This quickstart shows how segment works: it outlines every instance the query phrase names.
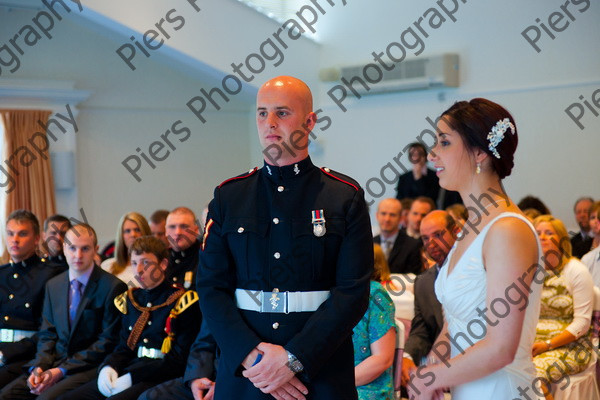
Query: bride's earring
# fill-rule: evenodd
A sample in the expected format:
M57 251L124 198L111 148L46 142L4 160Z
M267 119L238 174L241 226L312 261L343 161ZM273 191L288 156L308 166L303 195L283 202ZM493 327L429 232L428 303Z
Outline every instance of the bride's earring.
M476 174L480 174L481 172L481 163L477 163L476 168Z

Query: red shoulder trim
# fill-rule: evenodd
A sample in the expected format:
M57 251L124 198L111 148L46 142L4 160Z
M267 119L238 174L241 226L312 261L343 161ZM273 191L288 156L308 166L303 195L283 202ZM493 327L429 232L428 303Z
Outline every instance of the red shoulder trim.
M220 188L225 184L229 182L234 180L243 179L248 177L254 174L258 169L258 167L255 167L255 168L251 170L247 173L243 175L235 177L230 178L222 182L218 187Z
M346 184L351 186L352 187L357 191L360 189L355 185L336 176L330 173L328 168L322 167L321 170L322 172L331 177Z

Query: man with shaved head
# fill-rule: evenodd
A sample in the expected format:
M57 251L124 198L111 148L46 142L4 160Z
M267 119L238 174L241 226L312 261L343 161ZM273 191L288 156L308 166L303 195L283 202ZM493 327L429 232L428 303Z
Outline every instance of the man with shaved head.
M420 232L425 250L436 264L418 277L415 282L414 291L415 298L414 313L409 337L405 345L402 366L402 382L405 386L409 380L411 371L421 364L422 360L430 351L443 326L443 318L441 305L436 296L434 288L435 280L441 267L444 263L450 250L454 244L459 229L454 220L446 211L437 210L429 213L422 220L420 226Z
M214 395L216 400L229 399L357 399L354 376L352 329L367 310L370 278L373 264L373 252L369 217L363 191L354 179L328 169L314 166L308 154L309 135L316 122L310 89L305 83L293 77L281 76L268 81L258 90L256 120L264 161L263 166L227 180L216 188L209 210L201 246L198 291L205 321L217 341L221 354Z
M422 271L421 252L421 245L420 241L409 237L404 229L400 229L400 223L402 211L402 205L400 201L394 198L383 199L379 204L376 215L380 230L380 234L374 237L374 242L381 245L389 265L391 273L413 273L418 274Z

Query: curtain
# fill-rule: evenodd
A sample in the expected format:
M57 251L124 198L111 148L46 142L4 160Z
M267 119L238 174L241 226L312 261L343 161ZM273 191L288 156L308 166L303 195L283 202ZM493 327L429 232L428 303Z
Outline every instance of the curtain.
M5 191L5 214L1 229L4 233L6 217L13 211L19 209L26 209L34 213L41 223L49 216L55 213L56 209L53 178L48 146L49 142L45 131L40 123L46 125L51 112L38 110L0 110L0 117L4 126L4 155L0 167L0 190ZM5 251L3 257L7 257Z

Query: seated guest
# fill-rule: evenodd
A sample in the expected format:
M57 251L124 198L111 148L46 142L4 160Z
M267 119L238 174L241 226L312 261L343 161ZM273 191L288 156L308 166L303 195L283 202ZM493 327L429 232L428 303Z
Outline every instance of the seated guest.
M420 240L420 224L422 219L430 212L436 208L434 203L432 199L427 197L422 196L417 198L412 202L410 210L408 214L407 221L407 227L406 231L407 235L415 239Z
M524 215L529 219L529 221L533 223L534 220L541 215L543 215L536 209L532 208L522 209Z
M594 235L594 240L592 244L592 250L584 255L581 260L588 268L592 276L595 286L600 287L600 246L594 246L594 242L600 239L600 201L598 201L593 204L590 215L590 223L591 231Z
M538 377L542 380L542 390L548 394L548 382L558 382L563 379L563 374L576 374L586 369L592 357L575 356L583 350L589 355L594 353L591 347L591 331L590 327L594 298L593 284L591 276L587 268L571 254L571 245L567 231L562 222L549 215L542 215L533 222L540 239L544 262L545 274L541 300L540 318L537 327L535 341L533 345L532 354Z
M435 294L434 284L440 269L444 263L449 252L454 244L459 228L454 220L447 211L436 210L428 214L423 220L420 227L421 237L425 250L436 263L433 267L417 277L414 287L414 314L408 339L405 344L402 365L402 383L405 387L410 379L411 372L419 366L430 351L443 326L443 319L442 308Z
M42 325L38 335L38 347L35 359L24 366L31 373L22 375L4 387L0 393L0 399L52 399L89 381L95 377L97 367L114 347L120 326L119 312L113 305L114 298L128 288L124 283L94 264L94 259L98 246L95 232L88 224L78 224L67 231L64 246L64 252L70 269L49 280L46 287L42 318Z
M157 210L150 216L149 221L149 225L152 235L163 241L168 248L170 244L166 235L166 221L169 211L160 209L162 210Z
M60 399L137 399L142 392L160 383L183 375L190 347L199 329L200 310L196 303L198 299L196 292L186 291L180 287L168 283L165 279L168 251L163 242L152 236L145 236L135 240L129 251L131 263L139 277L142 288L132 288L115 298L115 304L121 313L121 327L118 345L99 367L99 373L96 379L60 397Z
M591 250L593 239L593 235L591 231L589 222L591 209L594 202L591 197L582 197L577 200L574 206L574 210L576 221L580 228L580 232L575 235L571 238L571 242L573 251L573 256L580 258L585 254Z
M402 208L400 201L391 198L381 200L378 206L376 216L380 229L380 235L374 236L374 243L380 244L383 250L390 269L392 273L420 273L422 269L420 250L421 244L418 240L408 237L405 232L399 228L399 224Z
M191 347L184 376L179 378L174 379L153 387L144 392L137 400L152 400L156 399L165 400L212 400L214 395L216 374L218 359L215 354L218 350L216 343L205 322L203 322L199 333Z
M0 388L4 386L22 374L22 366L35 356L36 346L35 335L40 327L45 285L48 280L64 270L57 265L40 259L36 254L40 237L40 227L37 217L29 211L23 210L13 211L7 218L6 227L6 246L11 259L10 263L0 266L0 316L0 327L1 331L0 344Z
M106 271L111 273L116 276L124 282L130 287L140 287L140 283L136 276L135 268L130 265L129 250L134 241L141 236L151 235L151 231L145 218L140 214L136 212L131 212L122 216L119 222L116 237L115 256L102 262L101 267Z
M458 203L446 207L445 211L453 218L460 229L462 229L462 227L468 218L468 214L465 205Z
M58 213L47 218L44 222L44 230L42 234L42 250L48 260L63 267L65 271L69 268L63 253L63 239L66 233L71 227L71 223L68 218Z
M408 214L413 201L411 198L404 198L400 200L400 201L402 208L399 227L402 229L406 230L406 229L408 222Z
M169 254L169 262L167 270L167 280L181 285L185 288L195 290L196 279L195 274L198 267L199 257L199 250L200 244L198 240L199 230L194 212L188 208L184 207L178 207L169 213L166 220L166 235L171 248Z
M551 213L547 206L538 198L534 196L528 195L519 201L517 205L523 211L527 209L534 209L538 211L542 215L550 215Z
M394 396L391 367L393 363L396 339L396 331L394 317L394 306L389 295L380 283L389 272L381 268L382 264L377 263L374 267L370 288L369 306L365 314L355 327L352 336L354 348L355 379L359 400L393 400Z

